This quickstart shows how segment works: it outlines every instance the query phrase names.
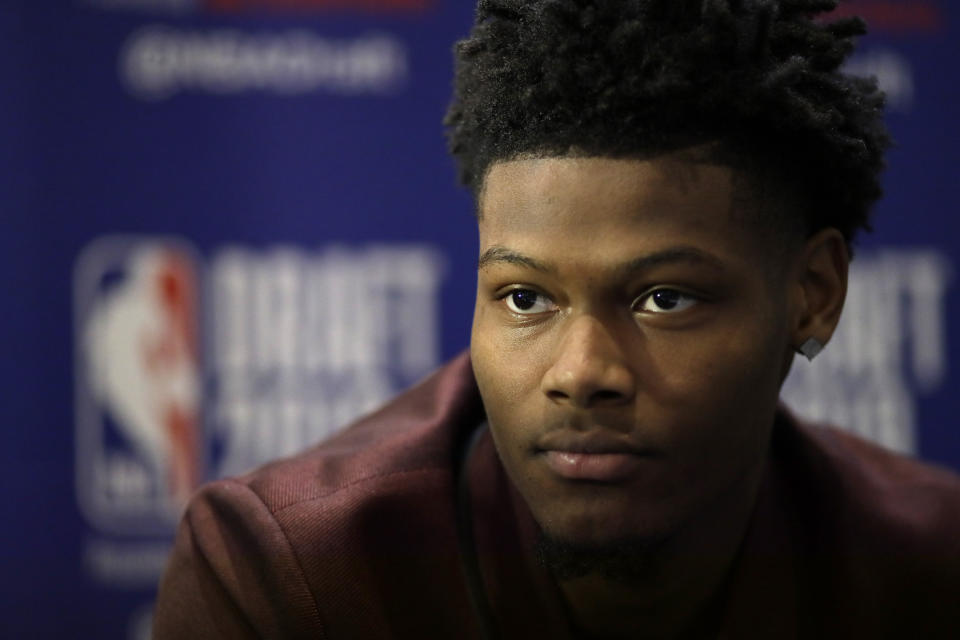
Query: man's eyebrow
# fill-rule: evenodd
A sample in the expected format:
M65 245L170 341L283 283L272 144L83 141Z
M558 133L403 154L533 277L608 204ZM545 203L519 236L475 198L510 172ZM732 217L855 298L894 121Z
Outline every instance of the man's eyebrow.
M701 249L690 246L675 246L639 257L617 267L616 270L625 274L630 274L647 270L666 264L684 263L709 267L718 271L724 271L724 264L719 258Z
M478 261L478 270L481 270L490 265L497 263L505 263L525 266L532 269L546 273L554 273L555 269L551 266L541 262L533 258L509 249L500 245L494 245L486 250L480 257Z
M615 271L628 275L668 264L683 263L705 266L720 271L724 270L724 266L721 260L713 255L698 248L690 246L676 246L645 255L629 261L615 267ZM546 273L556 273L555 267L500 245L494 245L485 251L478 260L478 271L494 263L503 263L519 265Z

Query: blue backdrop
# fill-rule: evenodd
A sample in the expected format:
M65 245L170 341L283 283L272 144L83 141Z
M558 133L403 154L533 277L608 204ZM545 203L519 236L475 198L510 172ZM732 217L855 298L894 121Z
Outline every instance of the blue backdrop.
M154 590L183 499L199 481L236 472L314 441L408 385L467 345L474 290L476 243L469 196L457 187L440 124L450 94L453 41L469 29L473 4L467 0L13 0L0 7L0 257L4 353L0 363L2 389L0 638L146 638ZM960 204L956 64L960 54L956 8L940 2L860 0L841 9L865 14L873 28L850 67L877 76L890 97L889 124L896 138L873 235L861 241L842 329L823 357L793 372L784 393L802 414L833 419L881 443L960 469L958 339L959 302L953 295L960 237L955 211Z

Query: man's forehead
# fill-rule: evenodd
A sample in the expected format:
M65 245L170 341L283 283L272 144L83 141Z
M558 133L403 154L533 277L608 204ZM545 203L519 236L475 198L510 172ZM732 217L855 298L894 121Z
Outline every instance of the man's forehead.
M711 165L724 166L728 164L720 160L723 147L719 141L712 141L664 151L640 150L629 153L607 154L590 152L574 146L563 153L524 153L493 161L488 165L481 181L481 188L477 195L480 201L491 174L508 174L519 168L526 169L527 177L548 178L555 173L560 165L565 165L587 169L598 160L614 163L632 164L643 163L654 165L662 172L677 172L676 179L682 179L693 174L699 165Z
M734 181L731 168L691 160L673 154L647 159L595 157L569 157L525 158L495 163L488 172L478 207L480 220L500 226L545 225L563 220L569 225L571 215L587 216L583 224L598 223L606 216L654 218L660 216L728 213Z
M675 247L693 245L736 262L742 257L769 265L771 274L785 272L806 236L801 218L782 192L771 193L769 189L758 190L750 173L713 161L699 149L646 158L572 157L523 158L495 163L487 174L478 217L481 253L497 245L534 257L541 255L583 257L591 252L602 252L606 262L622 262Z

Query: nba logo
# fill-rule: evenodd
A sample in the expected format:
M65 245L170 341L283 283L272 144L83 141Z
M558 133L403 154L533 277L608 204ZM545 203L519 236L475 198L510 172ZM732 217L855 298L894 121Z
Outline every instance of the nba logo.
M198 352L198 262L187 244L171 238L147 239L113 237L98 239L84 249L77 261L74 275L76 375L76 462L78 503L90 523L102 531L129 534L167 533L200 478L201 373Z

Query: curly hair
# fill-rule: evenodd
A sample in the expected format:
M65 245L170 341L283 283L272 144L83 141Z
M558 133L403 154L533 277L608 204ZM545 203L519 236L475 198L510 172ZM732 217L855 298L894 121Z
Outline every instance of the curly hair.
M460 180L478 196L487 170L494 162L519 158L576 155L642 158L711 142L712 161L747 169L754 182L772 179L800 198L801 223L808 234L828 226L839 228L850 244L859 228L869 229L870 208L881 195L879 177L890 140L883 122L883 97L874 80L842 74L840 67L866 29L859 17L828 22L817 15L836 8L837 0L479 0L472 32L457 44L454 98L445 120L451 151L459 163Z

